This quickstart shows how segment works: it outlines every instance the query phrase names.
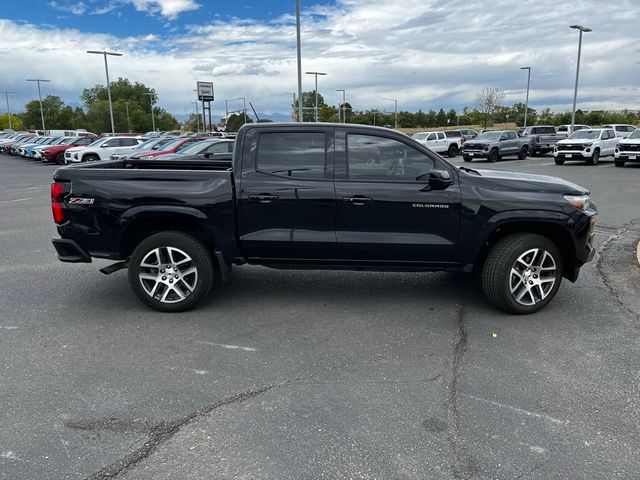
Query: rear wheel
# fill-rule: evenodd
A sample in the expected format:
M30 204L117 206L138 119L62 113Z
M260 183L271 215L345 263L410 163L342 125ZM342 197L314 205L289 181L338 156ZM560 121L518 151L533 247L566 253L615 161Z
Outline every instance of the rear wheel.
M447 153L450 158L451 158L455 157L458 153L458 148L456 144L451 144L448 149Z
M624 167L625 163L624 161L615 160L614 163L616 168L617 167Z
M135 293L145 304L158 311L171 312L183 311L192 307L208 294L213 283L214 271L211 255L204 245L194 237L182 232L168 231L152 235L139 244L130 257L128 271L129 281Z
M558 165L564 165L565 161L564 159L556 158L555 160L555 164Z
M92 154L88 154L82 157L82 159L83 162L89 162L98 161L101 159L96 155Z
M61 152L56 155L55 162L56 164L61 165L65 163L64 154L64 152Z
M499 155L498 150L494 148L491 151L489 154L488 159L489 162L494 163L499 159Z
M521 233L508 236L500 240L489 253L482 274L483 289L488 300L497 307L511 314L525 314L537 312L543 308L553 299L562 281L562 258L556 245L549 239L540 235L529 233Z
M599 161L600 153L598 149L597 149L593 152L592 156L587 159L587 163L591 165L597 165Z
M518 154L518 159L521 160L525 160L527 157L528 152L528 148L525 144L525 146L523 146Z

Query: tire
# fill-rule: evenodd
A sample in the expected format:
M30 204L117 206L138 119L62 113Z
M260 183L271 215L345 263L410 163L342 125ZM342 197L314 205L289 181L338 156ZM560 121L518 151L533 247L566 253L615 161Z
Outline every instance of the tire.
M499 155L498 150L494 148L494 149L491 150L488 156L488 161L492 163L494 163L499 159Z
M538 156L538 152L534 149L532 149L530 153L530 156L534 157Z
M587 159L587 163L590 165L596 165L598 164L600 155L598 154L600 153L598 149L597 149L593 152L592 156Z
M524 160L527 158L528 150L527 145L523 146L518 154L518 159L520 160Z
M55 162L58 165L64 165L65 163L64 152L61 152L56 155Z
M206 247L194 237L186 233L175 231L165 231L150 236L138 245L129 259L128 276L132 288L140 300L153 309L164 312L178 312L190 309L208 294L213 283L214 269L212 258Z
M455 157L458 153L458 148L456 144L451 144L448 149L447 152L448 156L451 158Z
M564 165L565 161L566 160L562 159L556 158L555 160L555 164L560 166Z
M554 298L561 284L563 267L562 260L558 247L547 237L530 233L520 233L506 236L493 246L485 262L482 274L483 289L488 300L495 306L508 313L515 314L529 314L541 310Z
M463 158L465 162L470 162L472 160L471 157L469 157L465 155L463 155L462 158Z
M82 157L82 162L88 162L99 161L100 159L97 155L91 154L87 154Z
M624 161L615 160L614 163L616 168L617 167L624 167L625 163Z

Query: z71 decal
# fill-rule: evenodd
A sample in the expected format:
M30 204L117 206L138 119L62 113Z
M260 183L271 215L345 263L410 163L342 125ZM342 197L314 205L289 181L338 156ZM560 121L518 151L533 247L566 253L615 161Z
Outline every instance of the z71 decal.
M68 201L70 205L71 204L89 205L94 203L94 199L93 198L89 198L71 197Z

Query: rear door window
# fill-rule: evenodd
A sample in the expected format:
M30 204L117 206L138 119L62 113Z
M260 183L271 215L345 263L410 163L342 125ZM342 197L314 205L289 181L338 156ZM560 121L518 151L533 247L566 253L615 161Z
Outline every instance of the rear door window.
M258 141L256 164L256 169L263 173L285 177L307 179L331 179L330 170L327 166L326 136L324 132L267 133L260 134Z

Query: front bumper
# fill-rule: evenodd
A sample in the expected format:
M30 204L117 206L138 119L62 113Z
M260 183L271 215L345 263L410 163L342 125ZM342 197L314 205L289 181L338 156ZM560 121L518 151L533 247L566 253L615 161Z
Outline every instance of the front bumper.
M554 151L554 158L565 159L571 160L572 159L576 159L583 160L591 157L593 153L590 149L588 152L584 150L574 151L575 150L567 151L563 151Z
M627 152L624 151L620 152L616 152L614 153L614 157L616 160L620 160L626 162L640 162L640 152Z
M479 150L474 149L472 150L465 150L463 146L462 153L462 155L465 156L475 158L487 158L489 155L489 151Z

